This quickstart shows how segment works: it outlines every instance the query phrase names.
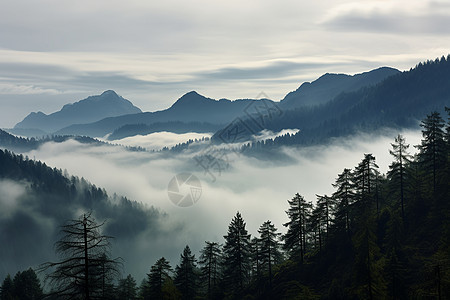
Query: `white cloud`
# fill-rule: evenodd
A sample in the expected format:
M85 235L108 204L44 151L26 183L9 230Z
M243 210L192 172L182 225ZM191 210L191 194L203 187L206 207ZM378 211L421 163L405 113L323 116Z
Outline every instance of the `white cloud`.
M142 277L156 259L164 255L174 264L178 262L178 258L185 244L189 244L196 253L206 240L221 242L230 221L237 211L241 212L252 234L256 234L259 226L269 218L281 231L285 231L282 225L286 220L287 200L292 198L295 193L300 192L309 201L315 201L315 194L330 194L334 191L331 185L344 168L352 168L358 164L365 153L373 153L382 172L386 172L392 159L388 152L397 132L389 131L380 137L373 135L360 135L350 138L333 141L327 146L308 147L299 149L285 148L283 152L291 157L291 161L263 161L249 157L230 154L231 167L220 174L215 172L216 182L197 165L193 159L194 152L174 156L158 153L127 152L119 147L92 147L69 141L60 144L48 143L37 150L30 152L28 156L45 161L49 166L66 169L71 174L82 176L98 186L103 187L111 194L114 192L140 202L158 207L169 214L160 224L162 232L155 240L139 242L139 249L145 258L140 265L132 264L133 272ZM191 172L201 180L203 190L200 200L193 207L181 208L176 206L168 199L167 186L172 177L180 172ZM404 132L407 142L413 145L419 143L421 137L419 132Z
M17 95L32 94L30 95L37 94L60 94L62 93L54 89L50 89L42 88L37 86L29 85L20 85L4 83L0 83L0 94L4 94L8 95L12 94Z
M9 180L0 180L0 219L7 218L14 214L14 213L20 206L20 199L26 192L24 184L20 184L20 183Z
M138 135L117 140L112 143L128 146L139 146L147 149L148 150L160 150L164 147L171 147L176 145L180 143L183 143L191 139L196 140L194 139L200 140L203 138L210 138L212 135L212 133L191 133L179 134L168 132L157 132L146 135Z

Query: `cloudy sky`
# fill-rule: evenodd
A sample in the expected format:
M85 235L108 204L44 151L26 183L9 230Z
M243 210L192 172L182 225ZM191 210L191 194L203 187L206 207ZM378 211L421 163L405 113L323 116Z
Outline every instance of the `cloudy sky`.
M212 98L251 98L263 91L274 100L278 100L305 81L312 81L325 72L333 72L353 74L382 66L389 66L405 70L424 60L447 55L450 51L450 2L441 0L376 0L358 1L336 0L308 1L289 0L207 1L202 0L130 1L102 0L90 1L30 0L3 0L0 4L0 127L11 127L32 111L52 112L60 109L63 104L76 101L111 88L146 111L166 108L184 93L193 90Z

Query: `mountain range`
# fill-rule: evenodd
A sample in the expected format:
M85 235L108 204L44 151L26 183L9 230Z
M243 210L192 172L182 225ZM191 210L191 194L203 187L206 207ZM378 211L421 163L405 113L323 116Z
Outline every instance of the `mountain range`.
M273 115L270 120L266 120L264 129L276 132L286 128L296 128L301 130L294 135L278 137L262 145L258 143L258 148L276 145L290 145L323 144L332 138L346 136L361 132L369 132L384 128L419 128L419 121L432 111L444 113L444 108L450 106L450 55L437 60L419 64L410 70L389 77L376 85L363 87L355 91L341 93L332 100L317 106L304 107L291 110L285 110L281 116ZM250 120L243 120L235 130L247 135L247 140L255 131L249 131L245 125L250 123ZM226 127L214 134L212 140L220 143L224 141L223 135L227 133Z
M387 67L382 67L371 71L353 75L326 73L313 82L305 82L295 91L288 93L280 102L280 106L284 109L290 109L312 105L320 105L332 100L338 95L345 92L351 92L367 86L375 85L390 76L400 73L399 70Z
M60 111L47 115L41 112L31 113L22 121L17 124L10 132L18 134L35 136L47 133L66 135L85 135L93 137L101 137L114 132L112 136L117 138L160 131L180 132L180 129L174 129L174 122L180 124L186 123L186 127L196 132L201 132L222 127L238 116L245 117L245 108L260 101L255 99L240 99L232 101L227 99L214 100L203 96L194 91L189 92L181 97L169 109L153 112L143 112L125 99L119 96L113 91L107 91L98 96L92 96L72 104L65 105ZM352 76L343 74L325 74L315 81L303 83L296 91L290 93L280 102L275 102L283 109L290 109L307 106L319 105L332 99L343 92L348 92L369 85L373 85L390 76L400 72L395 69L385 67ZM130 130L136 127L136 131ZM142 130L145 124L146 129Z
M298 133L282 143L296 144L322 142L327 139L353 133L358 130L372 130L382 127L396 127L400 128L417 126L419 120L432 110L443 110L444 106L448 106L450 97L450 58L443 58L421 63L407 71L401 72L392 68L384 67L352 76L343 74L325 74L314 81L304 83L296 90L287 94L280 102L264 99L214 100L192 91L184 95L167 109L154 112L143 112L113 91L107 91L99 96L93 96L70 105L65 105L62 110L49 115L41 113L32 113L15 126L14 130L32 129L60 135L83 135L93 137L109 136L110 140L118 139L139 134L143 135L160 131L183 133L187 130L195 132L214 132L216 138L224 133L230 123L237 119L241 120L241 131L252 124L253 128L247 132L248 137L264 129L276 132L285 129L300 129ZM278 113L258 126L253 126L257 117L264 121L267 115L257 115L263 110L276 109Z
M79 124L90 123L108 117L113 117L128 114L133 114L142 112L139 108L135 106L129 101L118 95L112 89L104 92L100 95L92 96L74 103L64 105L61 110L48 115L42 112L32 112L20 122L15 125L14 129L19 133L28 130L33 130L34 132L53 133L62 128L75 124Z

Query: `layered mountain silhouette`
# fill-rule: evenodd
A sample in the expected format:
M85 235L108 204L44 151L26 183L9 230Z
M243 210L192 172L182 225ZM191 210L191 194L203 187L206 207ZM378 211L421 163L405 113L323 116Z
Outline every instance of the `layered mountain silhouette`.
M108 118L89 124L75 124L59 130L56 134L73 134L95 136L104 136L113 132L109 139L121 138L138 134L143 134L158 131L183 132L172 122L180 122L197 132L205 132L212 128L224 126L237 117L245 117L247 108L259 100L253 99L240 99L232 101L227 99L214 100L203 96L192 90L180 98L170 107L165 110ZM317 80L311 83L305 83L296 91L288 94L280 103L281 109L291 109L304 106L325 103L343 92L348 92L366 86L374 85L392 75L400 72L394 69L385 67L368 72L352 76L343 74L325 74Z
M36 132L52 133L70 125L75 124L91 123L108 117L112 117L129 114L141 113L141 110L129 101L118 95L114 91L108 90L97 96L92 96L74 103L64 105L60 111L47 115L42 112L32 112L22 121L15 125L14 129L19 132L25 132L24 129L33 130Z
M277 145L295 145L324 144L332 138L346 136L360 132L369 132L384 128L418 128L420 120L424 119L429 112L436 111L444 113L444 108L450 106L450 55L436 60L418 64L415 68L389 77L376 85L364 87L352 92L341 93L332 100L321 105L304 107L291 110L285 110L282 116L274 116L266 121L264 129L276 132L288 128L295 128L301 130L294 135L278 137L273 140L258 144L257 148L270 147ZM211 140L221 143L225 140L221 137L226 134L226 127L218 131ZM242 134L247 134L247 138L255 133L247 130L241 124L239 128L232 128ZM250 123L243 120L242 124Z
M195 91L191 91L180 98L168 109L154 112L150 112L106 118L97 122L89 124L80 124L72 125L57 131L57 134L64 134L96 136L104 136L123 126L133 124L144 124L149 125L157 123L166 123L167 127L158 126L159 131L171 131L170 127L174 124L170 122L197 123L205 123L215 125L225 125L231 120L240 115L243 115L246 107L252 103L260 100L244 99L231 101L226 99L216 100L202 96Z
M323 104L333 99L340 94L344 92L351 92L367 86L375 85L382 81L390 76L400 73L399 70L387 67L383 67L371 71L353 75L354 76L343 74L334 74L328 73L323 75L313 82L305 82L295 91L288 93L280 103L281 107L285 109L291 109L306 106Z
M448 60L444 57L440 60L430 61L406 72L401 72L392 68L384 67L356 75L334 74L327 73L311 83L305 82L295 91L288 93L279 103L271 100L241 99L232 101L227 99L217 100L205 97L194 91L185 94L167 109L154 112L143 112L112 91L107 91L99 96L93 96L73 104L65 105L61 111L48 115L41 113L32 113L15 126L14 130L28 129L39 130L60 135L84 135L92 137L101 137L109 135L111 140L141 134L163 131L182 133L188 129L197 132L210 132L224 128L238 117L244 121L248 116L248 108L263 103L274 107L283 112L250 132L251 135L262 129L275 130L300 128L294 143L304 140L318 140L353 132L356 128L367 129L378 127L411 126L424 117L424 113L437 108L441 109L450 100ZM253 118L261 117L254 114Z

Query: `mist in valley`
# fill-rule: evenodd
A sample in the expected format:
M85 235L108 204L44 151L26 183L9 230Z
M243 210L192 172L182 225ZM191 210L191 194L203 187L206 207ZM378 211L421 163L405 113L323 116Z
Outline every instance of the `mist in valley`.
M255 236L260 225L270 219L281 232L285 231L282 224L288 221L285 211L288 207L287 200L292 198L297 191L308 201L316 202L316 194L333 194L332 184L337 176L345 168L352 168L357 165L365 153L371 153L376 157L381 173L385 173L392 160L388 150L398 132L387 130L375 134L362 134L330 141L328 145L297 148L289 147L281 148L284 160L263 160L230 151L227 156L228 168L206 170L200 167L194 157L211 146L206 142L195 143L182 153L154 152L133 152L121 147L87 145L71 140L61 143L48 142L37 149L24 154L33 159L42 161L50 166L66 170L67 174L82 177L97 186L103 188L114 198L114 194L142 203L142 207L129 212L123 211L124 207L116 207L117 212L108 215L133 219L133 213L140 214L134 220L123 224L114 224L112 233L118 235L113 241L113 256L120 256L125 260L123 274L131 273L140 282L157 259L164 255L174 266L179 263L179 256L185 245L189 245L197 257L205 241L223 242L223 237L233 216L239 211L246 222L249 233ZM20 224L19 228L26 233L28 224L39 224L41 239L35 234L32 240L40 244L39 251L29 253L29 258L16 266L18 270L52 259L53 239L60 225L48 218L43 218L39 211L33 211L33 207L26 194L26 182L1 181L0 185L1 195L1 204L6 208L0 215L0 220L10 219L8 224ZM179 207L169 200L168 183L178 173L192 173L201 181L201 196L197 203L188 207ZM200 139L207 135L192 134L155 133L147 136L138 136L115 142L155 149L164 145L173 145L189 139ZM419 144L422 134L418 131L403 131L412 154L416 149L411 146ZM27 210L31 222L11 222L12 211ZM83 210L73 208L70 215L76 218ZM99 221L103 221L103 216L109 214L93 211ZM14 258L4 269L11 273ZM130 225L136 226L122 232L120 226ZM21 233L21 239L30 241L26 234ZM114 223L114 219L107 219L107 224ZM12 246L11 251L17 250Z

